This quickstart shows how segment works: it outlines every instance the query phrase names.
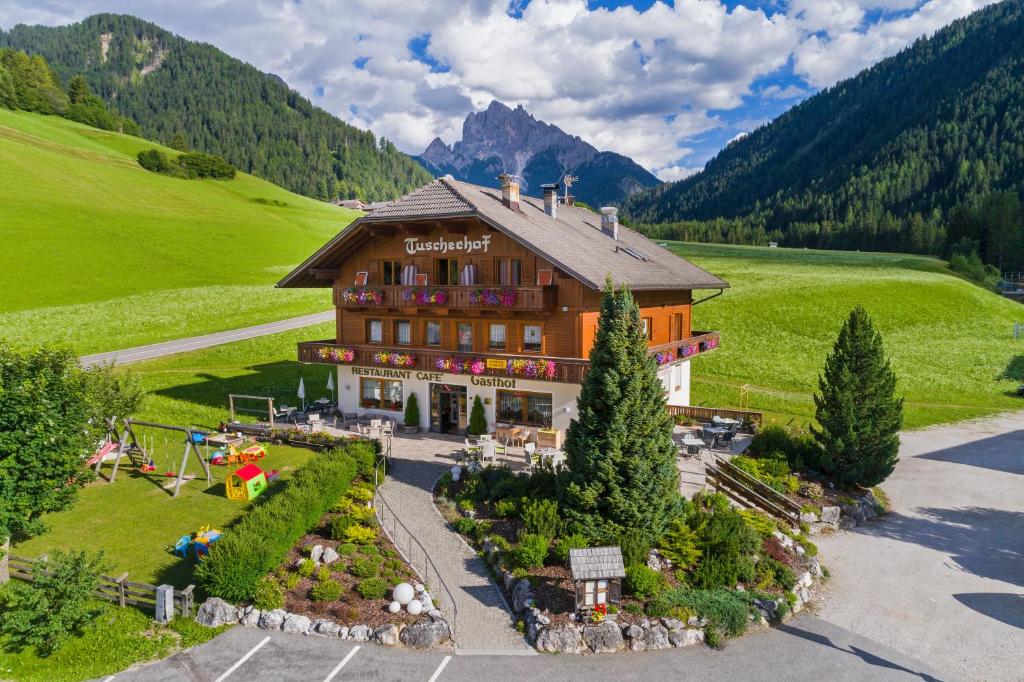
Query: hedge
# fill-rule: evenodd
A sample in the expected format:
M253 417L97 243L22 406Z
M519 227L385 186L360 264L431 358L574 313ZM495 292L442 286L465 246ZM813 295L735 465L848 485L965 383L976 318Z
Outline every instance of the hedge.
M196 567L195 577L206 594L233 602L246 601L253 597L264 576L282 562L288 552L301 537L319 525L323 516L350 486L357 473L371 471L379 446L375 442L361 441L319 454L296 471L283 489L261 500L245 515L225 532L211 550L209 556Z

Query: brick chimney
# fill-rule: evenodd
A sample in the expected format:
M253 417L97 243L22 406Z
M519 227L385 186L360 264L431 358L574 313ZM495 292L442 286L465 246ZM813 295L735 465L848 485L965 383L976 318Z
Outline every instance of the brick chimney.
M600 207L601 219L601 228L604 233L618 241L619 226L617 216L617 207Z
M512 210L519 211L519 184L510 174L502 173L497 179L501 181L502 199L503 204Z
M558 200L557 196L557 192L560 187L559 183L550 183L541 185L543 191L544 209L547 214L553 218L556 218Z

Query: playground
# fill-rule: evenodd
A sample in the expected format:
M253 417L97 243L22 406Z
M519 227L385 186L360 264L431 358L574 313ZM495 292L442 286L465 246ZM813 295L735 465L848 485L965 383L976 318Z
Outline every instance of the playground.
M309 449L263 444L265 455L254 462L243 461L241 453L253 443L235 446L236 458L223 464L209 463L210 482L198 457L216 462L216 451L231 449L205 442L186 447L186 432L142 425L151 422L134 422L131 429L146 455L122 456L113 482L109 482L114 470L115 459L101 462L98 478L83 489L73 509L45 516L47 532L16 545L13 552L23 556L33 557L59 549L102 550L113 570L131 570L132 579L156 584L169 583L180 588L193 582L192 573L196 561L194 547L184 554L175 552L175 545L185 536L194 536L204 527L223 530L246 511L252 502L244 496L229 500L226 487L229 477L244 466L257 466L268 474L275 469L278 473L265 489L271 490L315 454ZM173 494L182 473L178 495Z

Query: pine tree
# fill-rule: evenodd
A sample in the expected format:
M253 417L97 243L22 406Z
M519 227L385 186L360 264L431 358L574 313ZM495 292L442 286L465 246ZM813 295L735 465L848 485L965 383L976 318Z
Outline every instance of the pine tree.
M598 542L614 541L628 532L641 534L649 543L657 541L678 512L681 504L675 460L677 451L672 439L672 421L666 409L663 387L657 376L657 366L648 353L638 308L628 288L614 290L610 279L606 284L595 342L590 354L590 367L577 401L578 417L571 423L567 437L568 472L560 479L561 495L567 520L573 528Z
M92 94L84 77L80 75L75 75L70 81L68 87L68 96L71 104L81 104L86 102Z
M487 423L483 404L478 394L474 399L469 422L468 429L469 435L480 435L487 432Z
M183 152L187 152L191 150L187 139L184 133L178 130L174 135L169 145L173 149Z
M898 433L902 423L903 399L895 396L896 378L885 355L881 335L874 329L871 319L862 307L858 306L851 311L825 364L824 373L819 378L819 394L815 394L816 418L821 427L812 431L821 448L821 468L832 477L838 487L847 488L857 485L867 487L879 484L892 472L898 459Z

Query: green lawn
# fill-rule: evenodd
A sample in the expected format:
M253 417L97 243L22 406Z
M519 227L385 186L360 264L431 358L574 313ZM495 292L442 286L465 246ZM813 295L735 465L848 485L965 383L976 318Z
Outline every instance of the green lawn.
M0 185L3 189L3 209L0 213L0 290L0 334L18 343L66 342L83 354L223 330L331 308L329 294L318 290L274 290L271 285L360 214L296 195L245 173L230 181L176 179L147 172L136 164L135 153L157 145L142 139L94 129L60 118L0 109Z
M856 304L864 304L882 334L906 400L906 427L916 427L959 420L1003 410L1024 408L1024 402L1008 394L1024 381L1024 342L1012 340L1012 323L1024 321L1024 308L950 274L944 262L932 258L909 255L671 243L672 250L727 280L732 286L725 294L694 308L694 329L721 330L723 339L719 350L693 361L692 403L720 406L738 406L740 385L750 384L749 407L771 413L770 417L785 423L806 424L813 416L812 396L821 367L849 310ZM714 292L699 292L698 298Z

